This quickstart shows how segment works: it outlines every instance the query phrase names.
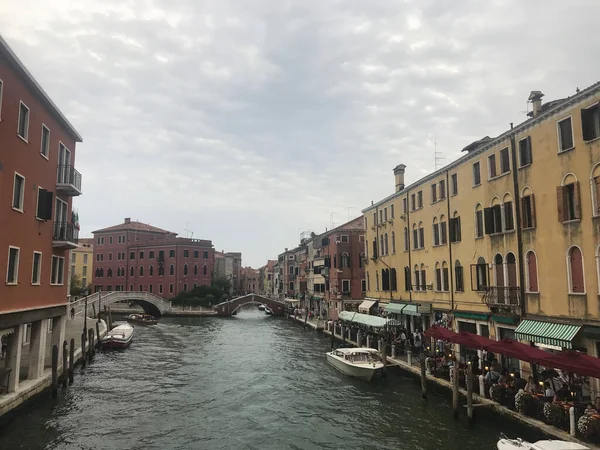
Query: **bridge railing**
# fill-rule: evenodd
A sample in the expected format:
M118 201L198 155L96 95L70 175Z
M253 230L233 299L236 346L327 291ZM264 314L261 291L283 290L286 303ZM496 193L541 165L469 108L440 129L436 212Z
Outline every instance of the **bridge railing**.
M171 310L171 302L149 292L121 291L112 291L110 292L98 292L78 300L69 304L69 309L74 308L76 315L83 314L87 303L88 315L93 314L94 308L97 314L103 305L111 304L120 301L140 300L155 304L164 311Z

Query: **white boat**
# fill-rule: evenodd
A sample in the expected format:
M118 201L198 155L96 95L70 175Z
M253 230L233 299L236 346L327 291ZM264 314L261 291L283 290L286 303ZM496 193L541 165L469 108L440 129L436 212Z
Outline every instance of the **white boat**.
M370 381L376 373L383 370L384 365L380 358L377 350L370 348L340 348L327 353L327 359L328 363L346 375Z
M260 304L258 307L259 310L264 311L266 307L264 306L266 305Z
M497 449L500 450L556 450L590 450L590 448L577 443L567 441L555 440L542 440L532 443L519 439L510 439L502 435L497 444Z
M134 329L130 324L125 323L114 328L108 332L106 336L101 339L101 344L102 348L124 348L130 345L134 333Z

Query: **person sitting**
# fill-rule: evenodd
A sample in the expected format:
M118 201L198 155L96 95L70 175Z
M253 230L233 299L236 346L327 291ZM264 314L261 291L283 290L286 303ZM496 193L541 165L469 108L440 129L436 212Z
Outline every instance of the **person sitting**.
M514 388L517 392L521 389L525 390L526 385L527 387L527 382L525 379L521 378L519 373L517 372L516 371L514 378Z
M533 395L537 392L537 385L534 380L533 376L529 376L525 388L524 387L525 392L526 392Z
M555 401L567 401L571 395L568 385L564 384L563 384L560 389L556 392L555 397Z
M553 399L554 398L556 394L554 390L551 387L550 383L547 380L545 383L545 387L544 396L547 398Z
M485 375L484 380L489 384L495 384L499 382L501 377L500 373L497 371L495 367L492 367L490 371Z

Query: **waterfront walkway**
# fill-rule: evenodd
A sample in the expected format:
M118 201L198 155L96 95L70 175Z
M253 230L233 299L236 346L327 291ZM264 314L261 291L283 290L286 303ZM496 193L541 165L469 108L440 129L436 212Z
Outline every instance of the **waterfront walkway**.
M521 414L473 392L473 397L474 403L486 406L497 412L527 425L538 429L550 436L556 439L567 441L575 442L595 450L600 450L600 448L579 439L560 429L530 417ZM421 377L420 360L416 357L409 359L407 355L396 355L395 359L387 356L387 360L393 365L397 366L402 370L408 372L417 377ZM292 319L315 330L321 330L324 325L325 321L314 319L307 320L303 317L290 316ZM452 383L447 380L436 377L430 374L426 374L428 384L432 382L445 389L452 390ZM343 339L342 336L336 333L333 338L357 346L356 342L347 338ZM465 389L459 388L459 392L465 399L467 394ZM328 336L331 336L331 332L325 329L323 333Z

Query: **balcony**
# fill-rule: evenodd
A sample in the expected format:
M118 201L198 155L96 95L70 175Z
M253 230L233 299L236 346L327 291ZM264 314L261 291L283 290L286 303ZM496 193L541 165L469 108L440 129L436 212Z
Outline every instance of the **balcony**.
M77 196L81 195L81 188L82 176L73 166L67 165L59 165L57 169L57 180L56 187L57 193L68 196Z
M485 292L482 300L491 308L494 307L504 309L510 309L514 307L521 307L521 301L519 287L506 287L490 286L485 288Z
M78 236L79 231L73 224L65 222L54 222L53 235L53 247L63 249L72 249L77 248Z

